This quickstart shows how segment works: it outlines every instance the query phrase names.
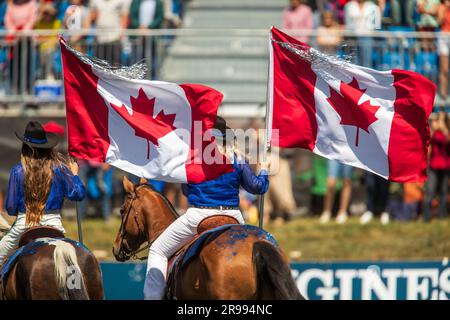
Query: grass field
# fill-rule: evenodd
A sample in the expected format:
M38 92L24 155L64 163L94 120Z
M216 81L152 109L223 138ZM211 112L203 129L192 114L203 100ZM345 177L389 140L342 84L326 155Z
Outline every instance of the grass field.
M286 225L277 228L268 226L267 230L273 234L287 254L291 256L292 260L307 261L365 260L404 260L441 259L450 255L450 219L442 220L435 220L431 223L415 222L394 222L385 226L376 221L361 227L357 218L351 218L345 226L332 223L322 226L317 219L309 218L299 218ZM95 252L100 259L113 259L111 248L120 223L119 218L113 218L110 222L106 223L100 220L89 220L83 222L84 243ZM64 221L69 237L77 239L77 229L75 221Z
M333 222L326 225L321 225L316 218L299 218L281 227L268 226L267 230L272 233L286 253L290 256L291 260L308 261L377 260L407 260L440 259L450 256L450 219L440 220L434 220L430 223L416 222L393 222L388 225L382 225L377 221L361 227L357 218L352 218L344 225L339 225ZM102 260L114 260L111 249L121 221L115 216L109 222L93 219L83 221L83 229L84 243ZM63 223L67 231L67 237L74 239L78 239L76 221L66 219Z

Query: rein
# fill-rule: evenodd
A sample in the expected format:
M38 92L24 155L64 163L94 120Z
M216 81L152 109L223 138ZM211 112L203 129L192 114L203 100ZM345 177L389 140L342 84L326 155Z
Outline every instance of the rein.
M125 227L129 218L131 210L133 209L135 222L138 228L141 236L147 237L147 229L145 225L143 229L141 229L138 219L138 214L137 210L133 207L133 202L137 197L136 193L140 188L145 187L152 189L150 185L146 184L142 184L137 186L135 190L131 195L131 199L128 210L127 209L126 215L122 223L120 231L120 249L124 255L127 260L131 259L138 260L146 260L149 256L140 257L136 256L140 253L149 249L153 243L157 238L151 241L146 240L147 244L145 246L131 252L127 253L123 251L123 242L124 236L126 232ZM173 215L177 218L177 216Z
M148 244L143 247L128 253L124 252L122 248L123 248L123 241L125 233L125 227L132 208L134 211L134 218L138 228L142 236L143 233L145 238L145 226L143 232L140 227L137 216L137 210L133 207L132 203L136 197L134 197L131 201L129 209L126 216L123 224L122 224L120 236L121 238L120 247L122 251L122 252L127 260L131 259L138 260L144 260L148 258L148 255L143 257L138 257L137 255L142 252L149 249L153 243L156 239L150 242L147 239L147 243Z

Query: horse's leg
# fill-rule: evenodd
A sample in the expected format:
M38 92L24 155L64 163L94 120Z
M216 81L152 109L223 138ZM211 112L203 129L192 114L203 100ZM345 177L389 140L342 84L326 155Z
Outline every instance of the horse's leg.
M81 248L77 248L77 253L79 266L84 278L84 281L88 295L90 300L103 300L104 296L101 272L100 267L97 260L93 254L87 252Z
M197 257L191 261L182 272L180 279L180 281L176 283L177 286L176 291L177 299L189 300L206 299L212 299L208 295L206 283L208 278L207 270L204 267L203 262Z
M53 253L54 249L53 246L44 246L38 248L36 253L32 255L24 255L20 257L17 263L17 267L19 271L17 278L18 285L23 285L26 290L24 299L35 300L57 300L61 299L59 293L55 277L55 268L53 260Z
M6 281L5 290L4 295L6 300L20 300L25 299L24 293L21 291L23 291L21 287L19 287L19 284L17 280L17 263L12 269Z
M55 267L53 259L54 246L45 246L37 249L36 253L32 255L24 255L19 258L8 278L5 293L6 299L47 300L57 300L61 299L55 275ZM80 248L82 252L80 261L84 262L79 266L85 278L85 283L90 299L103 299L103 290L101 278L101 273L96 259L93 255L86 252Z
M6 286L5 295L6 299L17 300L52 300L59 299L59 296L54 277L54 269L52 261L44 254L39 250L35 255L27 255L19 257L18 261L11 271L8 277Z

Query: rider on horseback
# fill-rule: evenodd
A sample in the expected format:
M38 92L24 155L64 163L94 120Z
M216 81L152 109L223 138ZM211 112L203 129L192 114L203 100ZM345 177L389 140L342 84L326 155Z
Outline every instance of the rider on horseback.
M144 291L144 299L162 299L165 292L168 258L196 236L198 224L205 218L216 215L226 215L236 218L240 224L245 224L239 208L239 189L241 185L247 191L254 194L262 194L267 191L269 183L268 178L269 162L262 163L259 175L255 175L247 162L239 156L234 153L235 139L226 135L227 127L224 119L218 117L213 134L222 152L233 161L233 172L227 173L213 180L196 184L183 185L183 192L187 197L190 207L187 211L167 228L150 247Z
M75 201L81 201L85 195L85 189L78 175L78 166L75 162L71 162L66 166L61 155L55 152L54 147L57 143L57 136L52 133L46 133L40 123L36 121L30 121L26 127L24 135L15 134L23 142L21 160L11 171L5 206L8 214L17 216L15 223L4 237L0 240L0 267L4 260L18 245L21 236L28 227L41 225L55 228L65 233L61 220L60 212L65 198Z

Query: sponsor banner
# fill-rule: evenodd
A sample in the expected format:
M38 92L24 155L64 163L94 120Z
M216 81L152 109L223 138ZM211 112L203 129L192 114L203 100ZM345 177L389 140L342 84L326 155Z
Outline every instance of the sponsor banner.
M442 261L406 262L354 262L332 263L292 263L292 272L301 293L311 300L439 300L446 300L450 298L450 266L447 258Z
M291 264L293 276L302 294L311 300L376 300L380 299L389 300L446 300L450 298L450 265L447 258L442 261L400 262L343 262L321 263L295 263ZM106 299L143 299L143 288L145 277L146 263L126 263L104 262L101 265Z

